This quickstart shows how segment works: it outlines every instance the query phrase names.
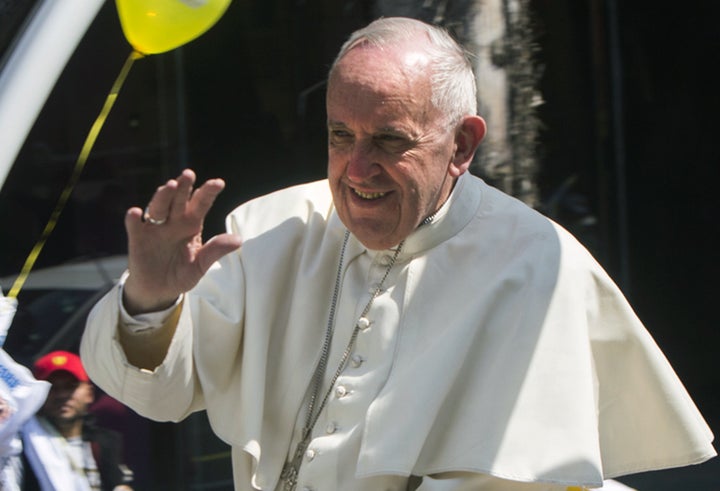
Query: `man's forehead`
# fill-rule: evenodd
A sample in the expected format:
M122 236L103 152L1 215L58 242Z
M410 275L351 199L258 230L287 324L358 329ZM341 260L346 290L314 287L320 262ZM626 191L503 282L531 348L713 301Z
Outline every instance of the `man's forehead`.
M328 87L330 91L340 85L349 85L354 86L355 90L365 88L390 96L402 97L403 93L407 96L409 91L424 90L430 86L430 75L427 68L428 62L427 56L420 51L392 52L376 47L371 47L369 52L361 48L356 52L349 52L336 66L329 78Z
M57 370L49 375L47 379L51 384L64 383L77 383L81 382L75 375L68 371L64 370Z

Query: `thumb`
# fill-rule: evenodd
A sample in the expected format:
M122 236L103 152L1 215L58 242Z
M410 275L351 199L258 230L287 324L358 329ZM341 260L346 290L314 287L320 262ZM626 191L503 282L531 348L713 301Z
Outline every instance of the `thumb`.
M202 246L197 252L196 259L203 275L209 269L211 265L225 255L240 248L242 244L241 238L233 234L225 233L213 237Z

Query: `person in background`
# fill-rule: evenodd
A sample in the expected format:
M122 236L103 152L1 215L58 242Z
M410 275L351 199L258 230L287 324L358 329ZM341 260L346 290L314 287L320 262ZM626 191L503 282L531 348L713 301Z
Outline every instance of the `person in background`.
M94 388L77 355L66 351L54 351L43 356L34 363L33 374L37 380L47 380L51 385L45 402L35 417L26 423L21 431L23 447L21 476L19 476L19 489L26 491L132 491L132 472L121 462L122 448L121 435L94 425L88 415L88 409L94 400Z
M413 19L383 18L352 34L331 67L327 85L328 179L287 188L242 204L227 217L228 232L203 241L201 225L225 182L214 178L195 188L196 174L188 169L158 188L145 209L133 206L125 216L129 253L129 272L91 311L80 350L92 379L109 394L147 417L168 422L205 409L215 432L232 447L235 490L397 491L561 491L600 486L610 478L629 473L698 463L715 456L711 432L668 363L615 284L582 246L557 224L467 172L487 127L478 114L474 74L462 48L443 30Z

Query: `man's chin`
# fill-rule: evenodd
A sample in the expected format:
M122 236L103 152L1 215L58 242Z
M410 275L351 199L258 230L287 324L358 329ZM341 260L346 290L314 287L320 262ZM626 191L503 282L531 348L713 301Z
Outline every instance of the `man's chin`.
M67 412L56 415L45 416L48 420L58 426L65 425L73 423L82 418L74 412Z

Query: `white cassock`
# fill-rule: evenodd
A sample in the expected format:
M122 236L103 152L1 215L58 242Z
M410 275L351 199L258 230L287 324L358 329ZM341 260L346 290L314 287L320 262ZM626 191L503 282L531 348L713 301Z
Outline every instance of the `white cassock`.
M560 226L475 177L464 175L434 221L417 229L405 243L368 315L371 327L359 333L350 362L337 379L317 424L300 471L298 489L344 491L405 489L409 476L427 476L419 490L502 489L554 490L572 486L600 487L605 479L636 472L699 463L715 455L710 430L667 361L616 286L586 250ZM232 446L236 489L276 489L282 466L292 452L304 416L307 393L325 333L345 230L334 209L326 180L263 196L236 209L228 218L228 229L243 239L242 249L223 258L183 300L177 330L164 363L151 372L130 366L117 340L116 324L122 316L117 288L105 296L90 316L81 351L89 375L102 388L143 415L160 420L180 420L193 411L205 409L215 433ZM356 321L387 266L392 251L370 251L351 235L342 261L335 328L325 380L329 383ZM128 317L120 328L134 330L141 340L149 331ZM462 478L474 475L487 485L463 487ZM460 477L456 485L443 486L442 478Z

